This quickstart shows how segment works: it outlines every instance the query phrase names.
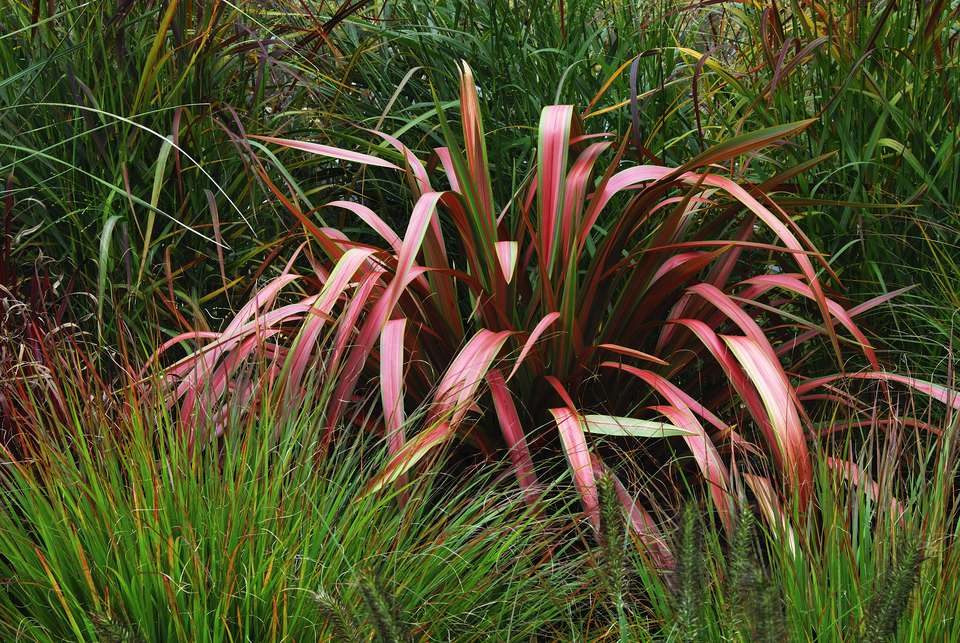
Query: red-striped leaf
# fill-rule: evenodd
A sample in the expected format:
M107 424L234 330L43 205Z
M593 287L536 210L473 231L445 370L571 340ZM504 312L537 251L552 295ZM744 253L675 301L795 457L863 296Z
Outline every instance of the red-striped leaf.
M812 493L812 469L803 428L795 401L795 394L779 363L750 338L723 336L723 340L733 353L756 388L763 403L776 440L772 445L779 453L778 461L784 464L791 483L797 491L802 507L806 507Z
M477 389L485 377L490 366L511 333L506 331L496 332L481 329L463 348L448 368L438 386L428 419L428 424L441 419L447 422L455 430L475 400Z
M542 334L559 318L560 314L557 312L551 312L543 317L530 334L525 342L517 359L507 379L511 380L528 354Z
M528 503L532 505L539 499L539 492L533 462L512 396L500 372L494 369L487 373L487 380L501 429L514 469L519 484L524 493Z
M391 162L372 156L339 148L308 142L267 136L249 135L250 138L291 148L330 158L369 165L397 169L401 169Z
M666 416L673 424L689 431L691 435L685 436L684 439L700 468L703 475L709 486L714 503L723 524L729 531L733 528L729 478L727 470L709 437L685 401L687 396L668 380L655 373L627 365L604 361L601 366L615 368L640 378L666 398L670 405L654 407L656 411Z
M546 273L551 274L554 263L554 256L559 240L561 212L563 207L564 185L573 113L573 107L569 105L555 105L543 108L540 121L538 143L537 169L539 214L540 248L543 264L546 268Z
M515 241L498 241L495 245L495 249L500 265L504 280L508 283L512 281L518 258L518 243Z
M388 449L391 454L397 453L404 442L403 425L405 417L403 399L403 355L406 318L389 320L385 325L380 338L380 389L386 429Z
M638 350L615 344L606 343L598 345L598 348L605 349L622 355L636 358L642 360L665 366L669 365L667 362L660 358Z
M569 408L554 408L549 410L553 416L558 428L565 455L572 470L574 483L581 498L587 515L594 529L599 532L600 527L599 510L599 501L593 467L584 434L582 419L575 411Z
M449 440L455 433L447 422L441 422L420 433L404 445L397 454L390 459L382 472L373 478L368 485L365 492L367 494L375 493L390 484L397 481L434 449Z

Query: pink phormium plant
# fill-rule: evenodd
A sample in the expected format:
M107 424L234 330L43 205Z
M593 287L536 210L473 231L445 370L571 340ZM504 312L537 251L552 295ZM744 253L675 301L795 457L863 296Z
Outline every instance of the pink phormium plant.
M518 482L532 503L538 496L537 469L541 451L560 442L590 521L598 526L597 476L605 467L589 436L683 441L709 486L712 502L725 527L732 527L734 479L750 454L765 453L775 465L776 477L741 476L769 508L788 498L807 504L812 488L811 440L815 437L806 407L815 388L831 381L786 371L784 361L804 344L820 337L838 357L850 345L875 370L869 377L884 378L873 349L852 318L889 298L881 297L849 311L829 297L817 271L832 277L828 264L768 194L805 168L793 168L759 186L741 186L720 165L794 135L808 123L791 124L737 137L676 168L626 163L623 150L605 137L585 134L572 106L547 106L541 117L535 167L513 200L496 205L472 71L464 64L461 74L462 150L441 115L448 146L433 151L448 189L437 188L426 164L392 136L381 134L400 162L310 143L262 136L258 140L346 161L395 169L407 180L417 199L402 237L365 204L337 200L326 207L346 209L369 226L383 242L363 244L317 222L263 175L278 197L298 219L318 252L309 254L323 290L290 304L275 306L277 295L299 278L288 270L261 290L209 344L169 370L185 423L198 414L217 413L225 391L238 387L244 396L268 382L298 400L308 375L324 374L334 396L325 412L324 445L331 443L355 400L379 388L380 420L370 426L384 433L392 459L370 486L373 491L407 476L418 461L456 436L487 454L509 451ZM662 566L671 564L651 517L617 484L631 522ZM261 349L270 356L270 368L259 384L231 379L247 357ZM772 257L776 270L756 275L748 256ZM559 441L530 432L548 421L558 429ZM798 316L805 303L822 319L817 325ZM943 397L947 392L912 380L900 380ZM407 418L407 409L420 409L415 423Z

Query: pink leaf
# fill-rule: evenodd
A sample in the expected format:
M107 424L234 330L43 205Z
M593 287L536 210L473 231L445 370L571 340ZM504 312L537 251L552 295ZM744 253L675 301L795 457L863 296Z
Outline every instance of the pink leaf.
M585 204L585 198L595 162L601 153L611 145L609 142L593 143L585 149L574 163L567 176L563 204L563 213L561 219L561 231L560 236L561 250L565 253L561 257L561 261L565 263L569 252L576 247L577 240L572 236L578 231Z
M544 316L536 326L527 339L522 348L520 354L513 367L507 379L509 381L514 375L536 342L540 337L560 316L559 312L551 312Z
M622 355L632 357L665 366L670 365L662 359L644 352L615 344L604 343L597 346L599 348L605 349Z
M387 274L383 271L373 270L365 276L357 287L353 296L338 318L338 326L334 342L334 349L327 366L332 373L338 370L341 359L348 346L348 342L355 332L361 315L367 308L373 290L381 281L382 276Z
M778 361L770 358L766 351L750 338L723 336L724 341L733 353L756 388L764 405L776 441L772 444L779 454L778 461L784 464L791 483L798 492L801 507L806 507L812 492L812 470L804 432L795 401L795 394Z
M458 194L462 194L449 149L445 147L441 147L434 150L440 161L449 182L451 191Z
M356 202L339 200L328 203L325 207L336 207L349 210L357 215L360 219L366 223L384 239L395 253L399 254L401 246L401 239L376 213L366 206Z
M704 345L723 369L734 388L769 441L773 441L774 437L771 427L757 392L720 337L703 321L694 319L678 319L675 323L689 329Z
M403 353L406 318L389 320L385 325L380 338L381 349L380 354L381 393L387 436L388 449L391 455L397 453L404 442L403 427L404 417L403 394Z
M464 138L465 155L470 175L478 192L477 196L486 220L492 220L492 193L488 171L485 140L478 95L472 70L465 61L461 61L460 87L461 103L461 116Z
M250 138L291 148L331 158L369 165L397 169L401 169L391 162L369 155L334 147L308 142L265 136L249 135Z
M504 279L508 284L512 281L518 258L518 243L515 241L499 241L495 243L495 249Z
M573 107L569 105L552 105L544 108L541 114L539 130L538 163L537 171L540 225L540 245L544 264L549 268L553 266L555 249L558 243L559 225L563 203L563 184L566 174L567 155L573 115Z
M534 505L539 498L537 480L532 459L513 399L501 373L497 370L490 370L486 376L503 436L509 450L510 456L518 482L526 497L528 504Z
M580 418L571 408L554 408L549 410L554 418L558 428L566 457L573 473L574 484L578 491L589 519L595 530L599 532L600 527L599 512L599 502L593 467Z
M744 334L753 340L767 352L774 359L775 353L764 332L749 314L745 312L740 305L723 292L711 284L701 283L689 288L688 292L698 295L709 302L739 327Z
M475 401L476 392L492 362L511 333L507 331L495 332L481 329L464 347L450 365L437 387L432 408L428 417L428 425L441 419L449 423L454 431Z
M367 261L374 251L370 249L358 248L350 248L340 259L326 280L316 303L316 310L322 314L311 316L305 324L291 349L293 355L289 379L291 389L298 390L304 374L326 318L362 265Z
M396 149L403 155L413 174L419 191L418 196L433 191L425 168L420 160L413 154L411 150L396 138L388 134L379 131L371 130L366 130L381 137Z
M434 449L448 440L453 436L454 432L448 423L442 422L431 427L414 437L401 448L399 452L390 459L382 472L372 479L365 490L365 494L372 494L403 477L408 471Z

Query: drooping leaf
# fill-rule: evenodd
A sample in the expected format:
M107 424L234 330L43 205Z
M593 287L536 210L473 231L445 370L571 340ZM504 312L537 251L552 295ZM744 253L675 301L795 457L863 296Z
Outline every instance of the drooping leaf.
M696 435L695 433L668 423L628 417L618 417L606 415L595 415L587 414L582 417L583 428L586 433L602 435L641 438L659 438Z
M570 408L560 407L550 409L558 428L565 455L573 473L573 480L584 506L587 516L595 530L599 531L600 526L599 511L599 500L593 466L585 438L582 417Z
M249 135L250 138L331 158L368 165L396 169L401 169L391 162L369 155L339 148L310 142L267 136Z
M555 312L551 312L544 316L538 323L525 342L517 359L507 379L512 379L522 363L540 337L559 317L559 313Z
M511 394L501 373L497 369L493 369L488 372L486 377L503 436L511 459L518 482L525 495L528 503L535 504L539 497L538 486L533 461L519 417Z
M633 498L617 476L605 465L597 455L591 453L591 461L593 465L595 479L605 475L612 476L616 493L629 518L631 528L651 554L657 569L670 570L675 567L675 560L665 538L651 517L637 501Z
M756 388L765 407L776 441L773 445L780 453L779 461L783 463L790 477L789 482L796 487L801 507L805 507L812 494L812 467L803 428L795 401L796 396L779 363L749 337L722 336L723 340L740 363Z
M618 369L635 376L644 381L667 399L669 405L659 406L654 409L667 417L673 425L686 429L691 434L684 436L685 442L692 453L710 489L714 504L725 527L731 531L733 527L729 475L712 442L686 402L686 396L673 384L658 374L631 366L612 362L603 362L601 366Z

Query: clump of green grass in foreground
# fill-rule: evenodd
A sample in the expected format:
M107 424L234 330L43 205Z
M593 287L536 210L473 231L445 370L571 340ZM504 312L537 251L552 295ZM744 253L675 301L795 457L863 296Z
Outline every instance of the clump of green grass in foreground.
M960 554L957 539L960 529L956 497L957 464L956 427L947 423L941 435L925 436L900 428L886 432L884 439L893 438L919 448L900 457L901 468L894 473L888 456L869 458L870 449L851 450L850 462L859 462L858 470L831 468L829 458L819 459L815 472L814 512L801 512L798 505L783 505L761 493L744 493L733 534L727 536L711 513L689 504L677 517L672 549L677 561L672 572L657 574L635 548L625 545L626 565L604 547L597 570L603 580L617 573L617 592L596 593L611 640L632 641L676 640L681 641L853 641L864 642L957 640L960 635ZM868 477L870 471L886 471L878 484Z
M280 423L266 413L242 426L232 426L227 438L190 454L174 424L158 411L135 416L121 426L60 426L26 459L4 465L0 480L0 639L47 641L217 641L342 640L346 630L357 640L402 640L526 639L550 629L567 600L565 585L544 565L550 548L559 546L551 522L530 512L510 486L476 475L455 484L441 474L422 476L404 490L405 503L396 492L362 495L368 472L383 465L369 442L345 441L325 458L318 458L314 431L319 419L308 414Z

